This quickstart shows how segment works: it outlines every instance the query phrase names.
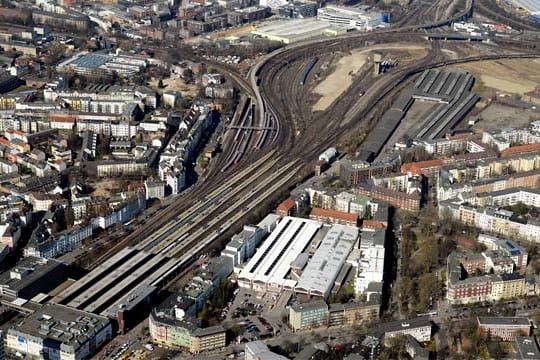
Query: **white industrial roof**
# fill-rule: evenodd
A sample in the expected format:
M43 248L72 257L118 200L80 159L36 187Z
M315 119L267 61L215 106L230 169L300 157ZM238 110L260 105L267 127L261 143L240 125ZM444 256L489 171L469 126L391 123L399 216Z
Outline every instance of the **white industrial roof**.
M308 34L313 33L318 33L333 27L328 22L320 21L316 19L296 19L298 20L277 21L271 25L258 28L258 29L251 32L254 34L264 36L270 36L288 38L292 41L296 38L302 38Z
M278 225L239 274L239 278L246 279L265 284L273 284L293 287L297 281L284 279L290 269L290 265L305 248L322 225L322 223L313 220L290 217L285 217Z
M315 253L305 269L297 284L296 289L303 289L311 293L326 296L333 286L334 281L346 260L358 237L359 232L357 228L343 225L332 225Z

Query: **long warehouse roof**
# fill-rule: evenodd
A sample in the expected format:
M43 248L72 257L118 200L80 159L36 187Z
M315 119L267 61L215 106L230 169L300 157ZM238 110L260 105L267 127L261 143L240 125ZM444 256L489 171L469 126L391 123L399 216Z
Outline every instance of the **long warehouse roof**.
M322 242L305 269L296 286L297 289L302 289L316 295L326 296L333 286L335 280L359 236L359 232L357 228L349 226L337 225L332 225L326 234Z
M313 237L321 227L322 223L312 220L289 217L285 217L246 265L239 275L239 278L249 279L255 282L294 285L297 281L286 280L285 278L290 269L290 265L309 243Z

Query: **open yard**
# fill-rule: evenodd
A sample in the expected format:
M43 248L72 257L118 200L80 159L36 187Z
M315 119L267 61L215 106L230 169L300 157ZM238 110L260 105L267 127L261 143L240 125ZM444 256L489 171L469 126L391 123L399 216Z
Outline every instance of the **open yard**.
M163 79L163 83L164 87L163 91L179 91L182 95L183 98L189 96L193 97L197 95L198 89L195 84L186 84L182 79L174 77ZM157 79L148 84L153 88L157 88L159 80Z
M99 197L105 197L107 198L120 191L125 190L121 188L124 182L123 180L108 179L104 179L88 184L94 188L94 193L93 191L92 196Z
M517 108L502 104L496 103L492 103L478 115L482 120L474 126L476 128L485 130L498 129L506 127L512 127L517 128L524 127L528 127L530 122L539 118L539 113L529 109Z
M398 56L388 53L388 50L406 51L408 55L417 59L426 55L426 46L421 45L399 44L389 44L374 46L363 49L355 50L340 58L334 66L333 71L321 82L314 88L314 93L321 96L313 107L313 111L324 111L351 85L355 77L364 66L371 66L372 62L373 51L381 51L383 54L383 58L397 58L401 61Z
M473 90L483 97L488 96L495 90L500 93L522 94L533 90L536 85L540 84L540 59L515 59L511 60L484 61L466 64L458 66L461 68L469 71L475 76L477 81Z

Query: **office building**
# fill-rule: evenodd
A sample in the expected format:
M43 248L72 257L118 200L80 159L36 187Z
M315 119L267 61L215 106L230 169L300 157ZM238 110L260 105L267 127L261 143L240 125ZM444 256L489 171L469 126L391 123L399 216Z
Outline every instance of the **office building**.
M33 359L43 359L76 360L90 358L105 344L112 339L112 325L107 318L71 308L66 306L49 304L44 306L18 323L15 327L10 328L7 333L6 350L12 354L19 353Z
M527 318L523 317L478 317L477 320L481 334L492 339L498 338L503 341L515 341L516 337L521 336L530 336L531 332L531 323Z

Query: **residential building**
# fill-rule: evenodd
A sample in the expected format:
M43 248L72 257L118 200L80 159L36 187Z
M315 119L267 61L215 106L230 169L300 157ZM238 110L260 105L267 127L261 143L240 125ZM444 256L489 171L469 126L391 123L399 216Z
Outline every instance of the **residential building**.
M69 307L55 304L47 304L17 323L17 325L8 330L6 340L6 350L13 355L19 353L32 358L43 358L65 360L73 360L86 359L93 356L96 351L112 339L112 326L108 318L96 315Z
M419 193L417 192L409 194L391 190L381 186L374 185L371 183L365 183L358 186L355 190L358 194L364 195L374 199L381 200L399 208L406 210L414 211L419 209L421 197Z
M291 306L289 310L289 324L293 331L303 330L323 326L328 324L328 306L324 300L317 300L305 303L298 303Z
M343 212L335 210L324 209L315 207L312 210L309 216L311 220L316 220L321 222L351 226L357 226L358 222L358 214Z
M196 305L193 300L178 294L173 294L156 308L152 310L149 319L149 329L151 337L154 342L175 348L179 348L187 350L194 354L204 351L219 349L226 345L226 333L224 328L220 326L216 326L202 329L197 326L196 311Z
M516 337L521 336L530 336L531 332L531 323L527 318L523 317L478 317L477 320L481 334L492 339L500 338L503 341L515 341Z
M528 254L524 248L518 245L515 241L508 239L499 238L482 233L478 236L478 241L483 244L486 245L489 250L495 250L500 251L507 255L511 257L517 269L523 268L527 266L528 258Z
M219 325L206 328L198 328L192 332L191 338L190 353L197 354L201 352L224 348L226 345L226 330L222 326Z
M495 301L499 300L512 299L518 298L526 295L527 293L526 282L524 276L518 273L513 273L511 274L503 274L497 277L493 277L492 280L491 300Z
M281 203L280 203L276 209L276 214L283 217L286 216L294 216L295 214L296 209L296 205L295 201L291 198L289 197Z
M380 302L376 301L370 302L351 302L344 304L329 304L328 313L328 326L339 326L343 325L348 326L354 326L379 320L380 308Z

